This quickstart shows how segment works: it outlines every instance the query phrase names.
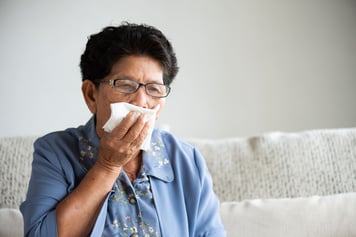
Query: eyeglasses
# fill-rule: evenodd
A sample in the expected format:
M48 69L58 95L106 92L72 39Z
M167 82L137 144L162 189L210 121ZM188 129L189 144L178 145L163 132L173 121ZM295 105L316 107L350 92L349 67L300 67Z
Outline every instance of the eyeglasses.
M167 85L166 85L159 83L140 83L130 79L116 79L114 80L99 80L96 82L103 83L109 83L115 90L116 91L125 94L132 94L136 92L141 86L143 86L147 95L157 98L162 98L167 97L169 93L171 88Z

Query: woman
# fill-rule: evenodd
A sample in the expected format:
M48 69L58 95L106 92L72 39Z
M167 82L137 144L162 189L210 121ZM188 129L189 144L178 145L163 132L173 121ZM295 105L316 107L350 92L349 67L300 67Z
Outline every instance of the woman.
M177 61L171 44L159 30L150 26L125 23L117 27L108 27L90 37L80 63L82 74L82 92L86 103L93 116L86 125L49 134L37 140L35 144L33 167L27 197L21 208L24 218L26 236L169 236L226 236L219 215L218 200L212 189L212 181L202 157L196 149L166 132L154 130L151 136L150 150L142 151L141 146L149 132L150 124L144 114L139 115L132 110L111 132L105 132L103 128L111 114L110 104L124 102L143 108L149 109L158 108L157 116L163 107L170 90L169 86L178 72Z

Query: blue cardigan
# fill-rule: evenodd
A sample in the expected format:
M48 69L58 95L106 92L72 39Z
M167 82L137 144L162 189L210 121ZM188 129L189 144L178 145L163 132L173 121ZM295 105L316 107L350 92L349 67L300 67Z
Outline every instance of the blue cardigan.
M226 236L219 213L219 200L213 191L212 180L204 160L200 153L192 146L178 139L169 133L158 130L154 130L151 141L151 150L143 153L143 161L147 167L146 173L150 179L152 192L155 202L162 236L207 237L221 237ZM56 205L66 196L75 189L90 167L95 163L99 140L95 130L95 118L93 117L83 126L49 134L37 140L34 145L34 158L32 166L32 172L27 197L20 208L24 218L25 236L57 236L56 215ZM103 231L107 213L109 193L102 207L90 236L100 237Z

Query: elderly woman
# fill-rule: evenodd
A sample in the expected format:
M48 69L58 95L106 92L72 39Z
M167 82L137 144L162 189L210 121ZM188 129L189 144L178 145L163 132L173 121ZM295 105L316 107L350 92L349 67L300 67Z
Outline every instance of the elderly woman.
M52 133L38 139L35 143L33 166L27 197L21 208L24 218L26 236L43 236L47 237L60 236L96 236L177 236L181 237L194 236L225 236L219 213L219 202L213 191L211 177L200 153L193 147L169 133L155 129L150 133L151 122L143 112L131 111L110 132L103 130L112 113L112 103L125 102L136 107L149 110L154 109L156 117L162 109L170 90L170 84L178 72L177 61L171 44L159 30L150 26L125 23L117 27L108 27L90 37L80 63L82 74L82 91L86 104L93 115L86 125ZM148 135L151 139L148 149L143 150L142 145Z

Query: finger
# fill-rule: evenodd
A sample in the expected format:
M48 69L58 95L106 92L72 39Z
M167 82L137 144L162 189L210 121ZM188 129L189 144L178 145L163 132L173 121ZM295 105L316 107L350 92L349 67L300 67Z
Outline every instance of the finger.
M149 132L150 127L150 123L144 115L140 115L138 118L132 125L125 134L121 140L111 134L117 132L121 129L119 128L111 133L108 133L103 136L100 143L99 155L99 159L102 163L108 167L112 166L115 167L121 167L134 157L136 157L143 143ZM131 120L130 117L126 119ZM123 125L119 124L118 127ZM127 123L130 124L131 122L127 122Z
M145 126L147 122L147 120L146 115L142 114L141 114L133 125L132 125L127 133L122 139L128 143L132 143L138 138L147 135L145 130L143 129Z
M141 147L141 146L149 134L150 129L151 125L149 121L146 121L144 124L143 128L142 128L140 133L138 135L135 140L133 140L132 144L136 146Z
M111 134L114 138L119 139L121 139L126 136L126 135L134 123L135 123L137 115L137 112L133 111L130 111L117 126L112 130Z

